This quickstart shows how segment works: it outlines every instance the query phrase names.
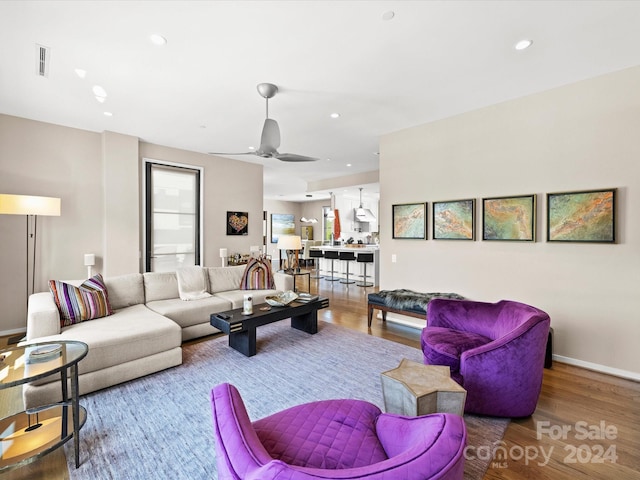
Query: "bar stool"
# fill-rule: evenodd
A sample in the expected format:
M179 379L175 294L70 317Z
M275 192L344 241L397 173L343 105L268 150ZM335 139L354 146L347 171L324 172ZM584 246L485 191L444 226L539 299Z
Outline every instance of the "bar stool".
M313 259L315 268L315 275L311 277L317 280L323 278L320 274L320 259L324 257L323 251L318 249L309 249L309 258Z
M334 269L334 260L339 259L339 252L335 250L325 250L324 253L324 258L331 261L331 270L326 273L331 273L331 277L325 276L324 279L328 281L334 282L339 280L339 278L334 277L334 273L338 273Z
M356 282L348 278L350 273L349 268L349 263L356 260L355 252L346 252L342 251L344 252L339 252L339 259L344 262L346 262L346 278L339 282L345 284L351 284Z
M367 282L367 278L372 278L367 275L367 263L373 263L374 259L374 253L358 253L357 258L357 263L364 263L364 275L361 275L363 281L357 283L357 286L366 287L373 286L373 283Z

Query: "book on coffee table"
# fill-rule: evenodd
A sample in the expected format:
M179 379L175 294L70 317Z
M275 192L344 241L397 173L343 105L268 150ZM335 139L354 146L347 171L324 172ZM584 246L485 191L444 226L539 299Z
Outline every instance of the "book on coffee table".
M301 293L295 301L301 303L308 303L316 300L320 297L317 295L312 295L308 293Z

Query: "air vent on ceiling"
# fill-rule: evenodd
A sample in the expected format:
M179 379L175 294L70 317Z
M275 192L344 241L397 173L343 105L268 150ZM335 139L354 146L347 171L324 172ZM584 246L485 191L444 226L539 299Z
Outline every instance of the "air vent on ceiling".
M42 45L36 44L36 72L38 76L45 77L49 77L50 52L50 48Z

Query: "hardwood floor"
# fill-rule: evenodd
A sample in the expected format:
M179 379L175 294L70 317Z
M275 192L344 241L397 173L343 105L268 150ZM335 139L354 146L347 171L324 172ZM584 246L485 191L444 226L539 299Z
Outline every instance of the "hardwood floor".
M483 452L468 452L468 455L496 452L496 456L485 476L484 480L503 479L578 480L583 479L620 480L640 480L640 383L626 380L554 362L553 369L545 369L542 392L536 411L531 417L511 421L502 443L496 446L486 445ZM420 349L420 330L374 319L371 329L367 328L366 295L375 289L311 280L312 290L330 298L331 308L319 311L319 319ZM0 480L69 480L63 450L58 450L31 464L0 475ZM20 399L1 397L3 407Z

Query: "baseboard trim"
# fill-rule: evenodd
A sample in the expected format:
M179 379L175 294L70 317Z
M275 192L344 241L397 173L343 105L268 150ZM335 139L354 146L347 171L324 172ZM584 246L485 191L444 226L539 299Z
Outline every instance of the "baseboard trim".
M426 326L426 320L422 320L414 317L406 316L392 313L388 312L387 315L387 321L391 321L395 323L414 328L421 330ZM382 321L382 311L377 311L376 317Z
M6 330L0 331L0 337L9 336L17 334L24 333L26 336L26 329L24 328L20 328L16 329Z
M616 368L555 354L552 355L553 360L562 363L622 378L640 382L640 373ZM415 328L420 329L424 328L424 324L418 319L406 316L387 314L387 321L392 321L396 323ZM380 320L383 317L379 311L377 316Z
M553 356L553 360L570 365L618 377L640 382L640 373L616 368L572 358L554 354Z

